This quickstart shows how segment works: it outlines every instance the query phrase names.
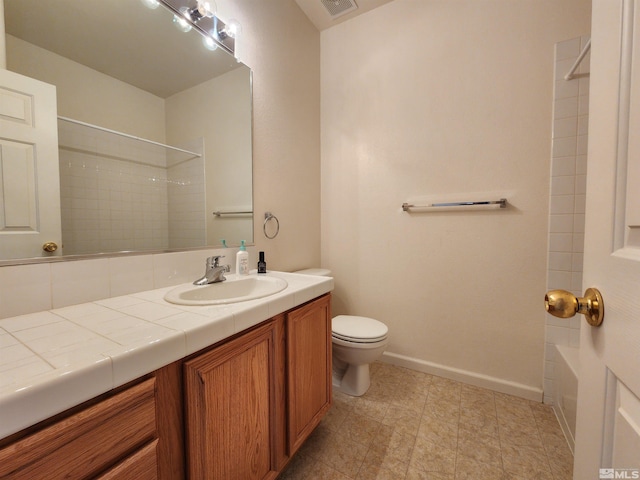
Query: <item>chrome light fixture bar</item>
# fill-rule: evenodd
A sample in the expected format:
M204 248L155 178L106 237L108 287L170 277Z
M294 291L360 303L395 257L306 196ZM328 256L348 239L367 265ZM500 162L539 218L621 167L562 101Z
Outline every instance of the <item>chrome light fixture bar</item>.
M239 24L231 20L227 24L218 18L214 13L211 4L216 5L209 1L198 0L194 6L194 0L156 0L169 10L178 18L183 19L194 29L204 36L208 43L212 42L235 57L235 37L236 33L239 29Z

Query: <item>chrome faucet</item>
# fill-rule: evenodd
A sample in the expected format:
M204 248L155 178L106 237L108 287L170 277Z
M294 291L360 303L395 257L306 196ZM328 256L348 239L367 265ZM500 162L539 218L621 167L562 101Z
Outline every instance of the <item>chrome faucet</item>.
M193 282L194 285L204 285L221 282L225 281L224 273L231 271L229 265L219 265L219 259L225 256L213 256L206 259L206 269L205 273L203 277Z

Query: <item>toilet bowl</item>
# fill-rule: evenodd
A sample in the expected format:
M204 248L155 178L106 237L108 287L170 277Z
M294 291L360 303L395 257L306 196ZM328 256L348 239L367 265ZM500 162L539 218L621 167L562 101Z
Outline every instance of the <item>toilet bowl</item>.
M387 333L388 329L385 324L372 318L349 315L338 315L332 319L332 382L335 389L349 395L360 396L366 393L370 385L370 376L369 365L382 355L388 343ZM324 269L307 269L295 272L310 275L331 276L331 271Z

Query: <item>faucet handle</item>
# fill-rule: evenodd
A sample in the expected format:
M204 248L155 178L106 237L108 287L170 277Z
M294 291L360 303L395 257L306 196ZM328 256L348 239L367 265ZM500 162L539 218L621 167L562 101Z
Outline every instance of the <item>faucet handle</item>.
M207 267L210 268L214 268L219 266L219 260L220 258L224 258L224 255L216 255L218 256L214 256L207 258Z

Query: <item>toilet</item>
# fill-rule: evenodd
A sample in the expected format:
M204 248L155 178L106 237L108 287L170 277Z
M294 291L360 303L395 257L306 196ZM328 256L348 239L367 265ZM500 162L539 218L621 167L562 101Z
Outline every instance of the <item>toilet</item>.
M335 389L349 395L360 396L366 393L370 385L370 376L369 365L382 355L388 343L388 329L385 324L377 320L367 317L348 315L338 315L332 319L332 382ZM331 271L325 269L314 268L293 272L302 274L324 276L331 276Z

